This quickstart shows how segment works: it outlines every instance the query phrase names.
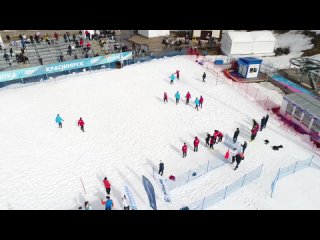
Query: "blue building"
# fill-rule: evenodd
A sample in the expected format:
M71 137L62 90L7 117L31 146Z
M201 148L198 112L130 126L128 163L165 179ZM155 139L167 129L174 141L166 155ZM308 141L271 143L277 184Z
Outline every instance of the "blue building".
M239 58L238 62L237 60L238 66L238 72L242 77L247 78L257 78L262 60L256 58L250 57L246 57L242 58Z

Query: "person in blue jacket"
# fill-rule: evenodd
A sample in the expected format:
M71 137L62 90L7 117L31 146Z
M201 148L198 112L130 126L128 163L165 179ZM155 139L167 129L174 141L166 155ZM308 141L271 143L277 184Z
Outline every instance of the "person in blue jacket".
M196 96L196 98L194 102L196 106L195 107L198 111L199 109L198 108L199 104L199 100Z
M176 104L180 103L179 102L180 96L180 94L178 90L177 93L175 95L176 100Z
M175 79L175 77L173 73L170 78L171 79L170 84L173 84Z
M109 197L111 196L106 196L107 200L108 201L103 201L103 199L101 199L102 206L103 205L105 205L105 210L112 210L113 205L114 207L113 203L113 200Z
M59 128L62 128L62 121L64 121L59 115L58 113L55 120L57 124L58 122Z

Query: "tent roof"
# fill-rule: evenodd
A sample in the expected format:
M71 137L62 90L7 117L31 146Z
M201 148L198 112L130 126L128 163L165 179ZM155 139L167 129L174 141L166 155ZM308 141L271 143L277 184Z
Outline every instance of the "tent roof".
M320 101L317 99L307 94L301 93L292 93L285 96L284 97L286 100L296 105L307 112L320 120Z
M250 33L251 32L229 32L227 33L232 41L233 42L245 42L252 43L253 41L253 39Z
M251 32L250 32L252 37L254 41L259 42L275 42L276 40L276 39L271 31L253 31Z

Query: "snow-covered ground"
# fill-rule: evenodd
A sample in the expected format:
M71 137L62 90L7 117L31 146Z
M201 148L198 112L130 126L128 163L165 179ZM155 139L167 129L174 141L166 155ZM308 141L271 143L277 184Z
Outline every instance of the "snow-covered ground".
M281 195L281 181L296 182L289 177L280 180L273 199L270 198L270 185L279 168L300 160L308 158L312 153L309 146L280 127L278 122L270 117L266 131L260 132L254 142L248 142L253 119L260 120L266 113L220 78L216 85L216 78L208 71L206 83L202 83L204 68L184 56L128 66L120 70L104 71L80 74L55 81L40 83L28 87L0 90L0 134L2 138L0 146L0 209L77 209L85 199L89 200L95 209L103 209L99 199L105 197L105 191L102 180L106 175L112 184L111 196L115 202L115 209L122 209L121 200L124 184L128 184L132 187L138 209L150 209L146 192L142 183L142 175L148 177L155 189L158 209L178 209L223 188L259 165L264 164L261 177L227 199L230 205L223 205L224 201L212 206L216 209L240 208L251 209L256 205L261 209L268 209L273 201L272 208L281 208L284 202L276 198ZM239 142L247 141L246 158L235 172L229 163L212 171L186 184L171 191L172 203L165 203L160 189L153 179L151 173L151 166L158 166L160 159L165 163L164 176L179 175L206 162L210 159L222 159L227 149L224 144L217 144L214 151L205 148L203 144L207 132L213 133L214 129L219 129L225 134L233 134L238 126L240 130ZM193 101L202 94L204 98L203 110L195 111ZM169 76L178 68L181 72L181 79L170 85ZM199 153L192 152L192 144L195 136L200 137ZM185 141L189 147L187 159L181 157L181 148ZM64 120L62 129L58 128L54 120L58 112ZM80 116L84 119L86 132L81 132L76 123ZM303 208L319 208L319 203L314 204L301 202L299 206ZM192 98L191 105L185 106L185 94L190 91ZM174 94L180 91L182 99L179 105L175 105ZM164 90L168 93L170 103L164 104L162 100ZM281 144L285 147L279 151L273 151L270 146ZM270 91L275 98L279 98L279 92ZM264 145L263 139L269 139L270 145ZM250 205L244 204L239 198L249 201ZM80 178L84 184L86 195L83 189Z

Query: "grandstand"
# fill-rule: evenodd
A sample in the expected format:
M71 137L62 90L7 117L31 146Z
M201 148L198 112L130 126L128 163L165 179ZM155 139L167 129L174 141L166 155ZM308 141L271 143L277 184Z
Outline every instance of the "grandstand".
M13 41L2 45L2 54L0 58L0 71L14 70L27 67L31 67L41 65L41 60L43 65L47 64L56 63L62 60L65 61L70 61L75 59L75 54L78 59L104 55L111 53L115 53L120 51L120 45L119 39L115 34L111 35L111 30L100 30L101 34L90 40L86 38L84 34L82 35L83 43L83 47L79 47L80 37L77 33L74 42L72 36L68 39L64 39L61 35L58 40L52 36L48 36L47 42L43 36L39 42L33 41L29 38L25 40L25 50L23 56L26 57L24 62L17 57L21 56L21 49L22 47L21 40ZM90 50L84 49L89 41L91 45ZM9 51L11 47L13 51L12 57ZM6 51L7 55L6 60L4 55ZM71 49L67 49L70 44Z

